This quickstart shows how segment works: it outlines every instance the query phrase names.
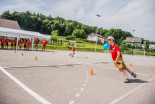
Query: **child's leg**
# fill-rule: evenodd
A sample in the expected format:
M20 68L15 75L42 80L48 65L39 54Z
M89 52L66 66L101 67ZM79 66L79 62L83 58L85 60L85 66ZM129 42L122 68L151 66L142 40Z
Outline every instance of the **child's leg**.
M131 74L135 79L137 75L133 72L131 71L126 67L125 66L125 70Z

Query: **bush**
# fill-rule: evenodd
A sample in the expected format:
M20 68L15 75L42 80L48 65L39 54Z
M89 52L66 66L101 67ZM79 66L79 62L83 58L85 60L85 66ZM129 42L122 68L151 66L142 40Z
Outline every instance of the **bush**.
M75 40L75 36L69 35L65 38L68 40Z

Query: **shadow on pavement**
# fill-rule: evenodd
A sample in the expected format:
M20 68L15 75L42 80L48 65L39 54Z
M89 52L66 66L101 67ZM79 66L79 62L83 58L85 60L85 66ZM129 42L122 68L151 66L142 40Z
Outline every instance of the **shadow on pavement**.
M146 81L139 79L130 79L130 83L148 83L150 82Z

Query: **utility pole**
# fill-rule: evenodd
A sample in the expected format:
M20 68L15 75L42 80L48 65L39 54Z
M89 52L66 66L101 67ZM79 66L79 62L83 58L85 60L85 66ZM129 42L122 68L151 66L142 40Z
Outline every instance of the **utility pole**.
M95 15L98 17L97 24L96 36L97 36L98 28L99 17L101 17L101 15L97 14ZM96 41L95 48L95 53L96 51L97 43L98 37L96 37Z

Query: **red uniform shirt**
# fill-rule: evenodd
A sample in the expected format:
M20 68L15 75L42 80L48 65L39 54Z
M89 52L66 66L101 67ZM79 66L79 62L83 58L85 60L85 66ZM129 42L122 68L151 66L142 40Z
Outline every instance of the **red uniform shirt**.
M27 45L31 45L31 42L29 41L27 41Z
M73 46L72 51L75 51L76 48L74 47Z
M37 44L41 41L38 39L36 39L35 42Z
M15 45L17 42L17 40L15 40L14 43Z
M24 46L26 46L27 42L24 42Z
M18 43L19 45L24 43L22 41L21 39L19 42L18 40Z
M121 50L120 49L118 45L116 44L113 45L115 46L111 46L110 44L110 49L112 57L112 59L114 59L115 60L117 56L117 52ZM122 58L122 54L120 54L120 58Z
M7 37L5 40L6 45L7 43L8 45L9 40Z
M13 40L11 40L11 45L13 45Z
M2 38L1 42L1 46L4 46L4 40Z
M42 41L44 47L45 46L47 45L45 44L49 43L45 40Z

